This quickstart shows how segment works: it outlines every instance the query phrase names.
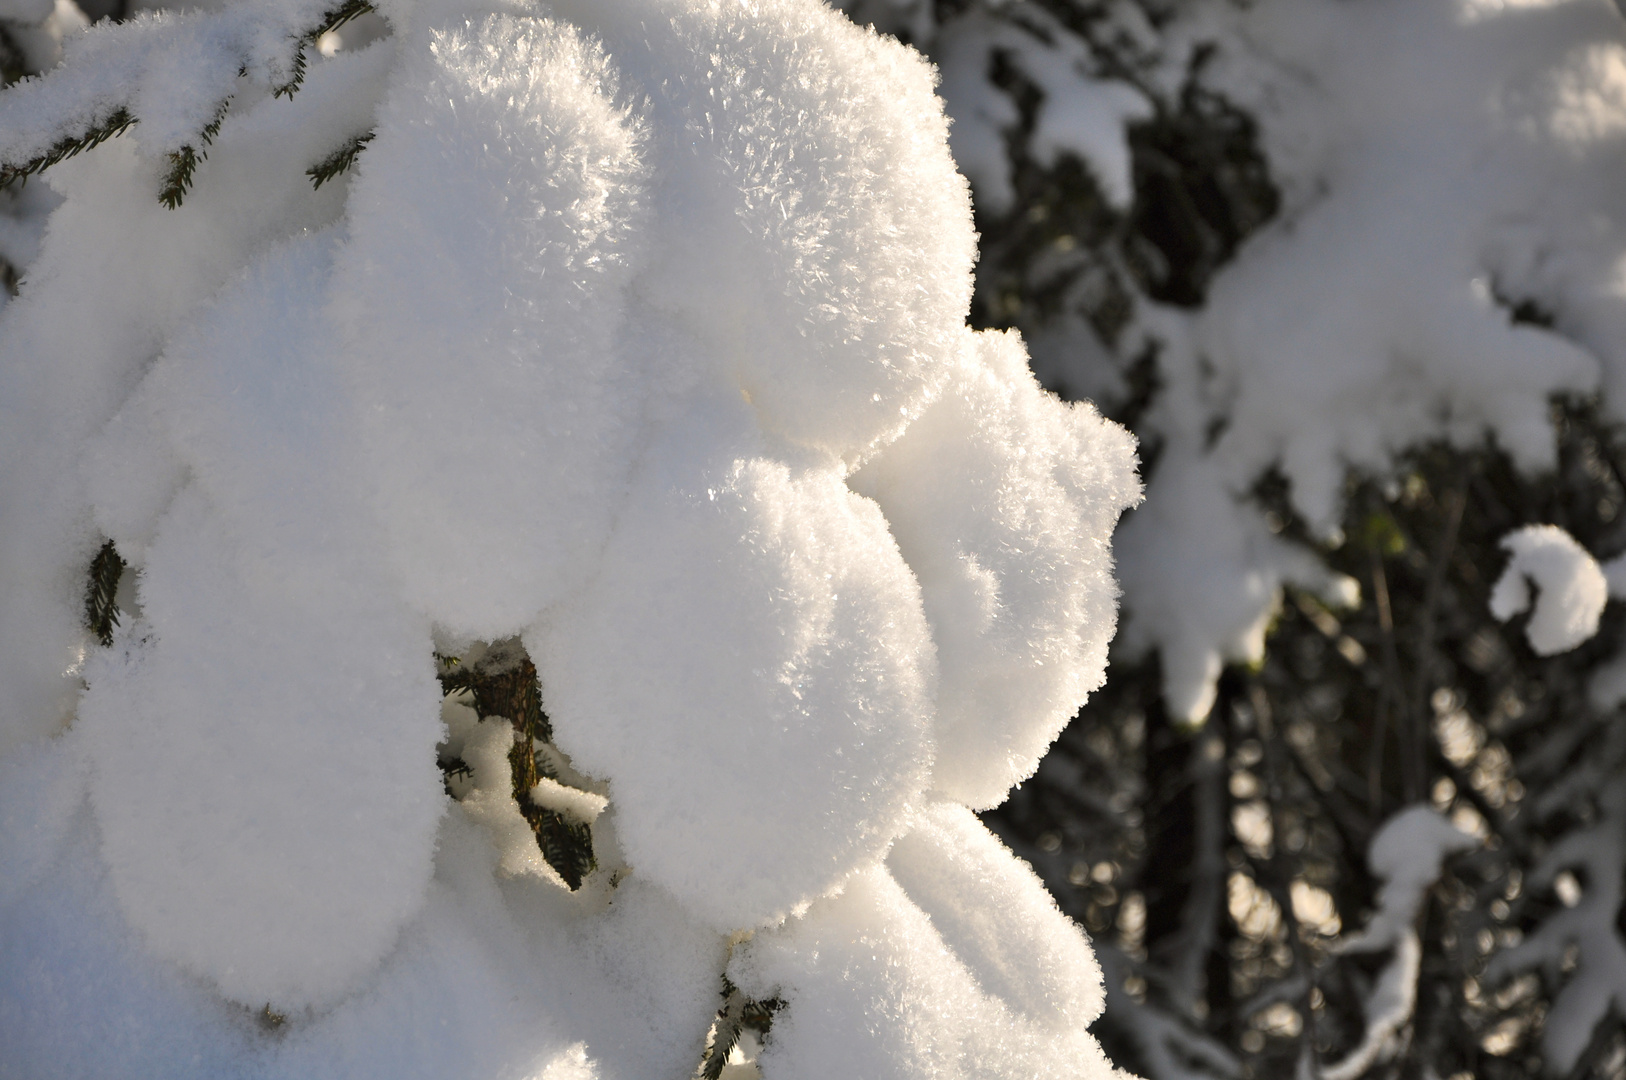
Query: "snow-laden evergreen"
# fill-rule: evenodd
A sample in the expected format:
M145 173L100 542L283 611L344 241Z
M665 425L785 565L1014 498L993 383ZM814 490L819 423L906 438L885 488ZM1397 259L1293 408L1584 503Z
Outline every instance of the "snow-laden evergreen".
M1107 1077L1111 1069L1086 1027L1101 1009L1100 973L1078 928L968 810L1000 802L1101 679L1116 616L1109 534L1138 491L1133 440L1086 405L1064 405L1034 382L1020 338L966 329L975 236L930 69L916 54L811 0L584 0L551 4L379 0L390 33L361 49L334 48L357 5L263 0L208 13L144 16L67 39L62 67L0 95L0 162L61 196L0 338L0 1042L13 1075L685 1077L700 1060L726 985L773 1019L759 1059L766 1076ZM591 837L591 868L577 884L542 842L544 826ZM543 712L491 705L482 682L536 671Z

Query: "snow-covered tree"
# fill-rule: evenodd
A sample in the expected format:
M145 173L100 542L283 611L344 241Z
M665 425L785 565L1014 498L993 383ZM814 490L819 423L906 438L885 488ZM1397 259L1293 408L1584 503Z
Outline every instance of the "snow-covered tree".
M38 255L13 247L21 290L0 315L0 1066L4 1076L360 1076L717 1077L1107 1077L1113 1071L1087 1028L1102 1007L1101 976L1086 940L1033 875L972 813L1001 802L1102 678L1116 616L1109 535L1140 490L1127 431L1040 389L1016 333L968 330L975 234L930 68L914 53L812 0L376 0L247 0L218 10L149 14L64 37L61 66L0 94L0 181L51 202Z

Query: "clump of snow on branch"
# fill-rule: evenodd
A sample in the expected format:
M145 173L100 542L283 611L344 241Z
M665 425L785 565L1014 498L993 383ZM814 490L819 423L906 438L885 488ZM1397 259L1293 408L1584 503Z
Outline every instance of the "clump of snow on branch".
M1601 564L1563 529L1550 525L1535 525L1516 530L1503 538L1502 545L1512 556L1489 597L1491 614L1504 622L1535 607L1525 628L1526 637L1538 655L1549 656L1568 651L1591 639L1597 632L1607 600L1626 598L1626 555ZM1599 666L1589 678L1589 696L1599 708L1610 709L1626 698L1626 657L1617 657Z
M725 969L750 995L787 1003L764 1058L777 1075L826 1075L837 1066L901 1076L1108 1075L1088 1026L1100 1010L1099 972L1080 933L968 810L1000 802L1101 679L1116 614L1109 535L1138 490L1133 440L1086 405L1065 406L1036 385L1020 338L966 329L975 235L930 70L916 55L813 2L378 3L391 35L329 58L312 44L336 14L314 0L282 0L185 15L147 15L70 40L63 67L0 98L0 161L20 168L68 143L81 150L43 174L61 203L0 330L0 583L12 598L0 616L0 765L35 777L0 793L0 822L37 799L41 821L0 846L0 1037L15 1060L164 1074L682 1076L699 1060ZM513 791L514 727L441 693L436 652L519 634L536 665L553 743L570 770ZM573 893L539 852L524 810L538 808L591 831L598 866ZM84 631L85 569L107 540L128 563L110 648ZM277 1041L244 1034L241 1005L289 1026ZM45 965L63 976L49 993L17 975ZM163 1044L99 1033L163 1030ZM354 168L317 175L342 150Z
M1595 635L1611 588L1598 562L1565 531L1553 525L1527 526L1504 537L1500 545L1511 554L1510 561L1493 588L1489 600L1490 612L1502 622L1532 609L1531 585L1539 592L1524 633L1538 655L1548 656L1570 650Z
M1447 857L1479 847L1480 840L1458 829L1429 806L1413 806L1393 816L1378 829L1368 847L1368 863L1373 875L1384 882L1377 897L1377 907L1363 931L1334 945L1342 953L1390 953L1389 959L1378 974L1364 1004L1366 1029L1359 1043L1339 1061L1322 1067L1324 1080L1355 1080L1378 1062L1387 1060L1399 1049L1402 1032L1415 1008L1422 951L1417 925L1428 891L1439 878Z
M812 1079L834 1075L882 1075L905 1055L925 1075L966 1078L991 1075L1056 1077L1112 1075L1099 1047L1084 1029L1103 1008L1100 971L1071 921L1061 914L1035 874L995 840L965 807L939 803L926 810L916 828L901 840L884 864L855 879L839 897L818 901L801 920L755 938L730 966L730 974L748 993L785 988L786 1011L761 1062L765 1075Z
M1008 95L993 82L993 70L985 58L996 52L1041 93L1029 145L1037 161L1050 166L1064 153L1085 161L1105 197L1119 209L1127 207L1133 196L1125 125L1149 117L1153 107L1143 93L1125 83L1101 77L1090 50L1045 10L1033 5L1017 11L1015 19L993 19L976 10L945 25L933 51L945 70L942 94L955 123L951 136L956 160L975 186L979 204L996 215L1010 212L1015 200L1011 160L1006 148L1007 132L1018 125L1019 111Z

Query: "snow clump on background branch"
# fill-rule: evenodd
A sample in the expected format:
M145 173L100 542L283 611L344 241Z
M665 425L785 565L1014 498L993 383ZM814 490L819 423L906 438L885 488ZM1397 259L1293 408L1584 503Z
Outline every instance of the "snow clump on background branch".
M1108 537L1137 492L1133 439L1087 405L1063 405L1034 382L1018 337L966 329L975 236L930 69L914 54L811 1L563 0L550 6L377 0L390 34L327 58L315 41L362 7L278 0L204 14L144 16L67 40L63 66L0 97L0 155L15 180L41 170L62 202L0 325L0 666L0 1042L24 1073L682 1077L700 1060L723 984L777 1008L760 1063L769 1076L1099 1076L1112 1071L1085 1028L1101 1010L1100 974L1078 929L968 810L999 803L1101 680L1116 607ZM593 839L585 877L516 850L546 813ZM533 677L544 709L492 705L478 679ZM280 1034L254 1034L245 1006Z

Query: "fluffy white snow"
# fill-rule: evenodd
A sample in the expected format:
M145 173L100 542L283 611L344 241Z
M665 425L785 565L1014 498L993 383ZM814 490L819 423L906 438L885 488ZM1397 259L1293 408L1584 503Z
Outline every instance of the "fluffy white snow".
M916 585L874 504L850 492L830 469L795 470L760 455L749 432L750 413L739 398L700 409L655 443L592 585L530 636L557 738L579 769L609 779L619 834L631 866L664 885L723 931L776 919L882 853L930 777L932 696L937 666Z
M0 1043L27 1074L681 1077L696 1065L734 944L738 984L791 1002L764 1060L776 1075L826 1075L838 1059L885 1076L1105 1076L1109 1068L1086 1027L1100 1010L1099 973L1081 934L969 811L1003 799L1101 677L1116 610L1108 539L1119 512L1138 497L1132 439L1086 406L1064 406L1033 381L1020 340L965 329L975 236L929 67L813 0L380 4L393 34L357 52L311 53L300 92L279 98L320 2L281 0L101 27L71 43L61 69L0 99L0 157L15 162L124 108L137 120L124 135L46 174L61 198L20 296L0 317L0 674L0 778L0 822L29 824L0 839ZM591 825L599 868L572 894L542 857L511 790L512 728L440 693L436 644L519 634L536 662L555 741L571 769L521 795ZM130 562L112 648L82 629L87 565L107 537ZM158 204L159 176L230 98L223 122L179 210ZM368 133L354 172L314 191L304 171ZM443 781L436 747L469 768Z
M638 260L636 238L647 230L643 123L615 98L614 76L600 48L551 20L502 19L478 31L457 27L403 58L377 116L377 134L347 201L347 236L330 298L353 396L368 406L359 418L390 556L410 600L454 633L500 639L516 633L590 574L630 471L641 414L640 362L618 351L627 284ZM438 159L457 168L422 167Z
M332 238L317 233L269 252L171 347L146 376L190 480L160 518L139 579L140 612L109 649L92 653L75 730L94 769L91 787L112 879L127 915L158 952L211 979L236 1000L296 1004L331 1001L380 959L422 899L442 807L433 757L441 729L427 623L402 603L378 564L376 530L362 513L355 473L329 464L355 457L349 426L334 414L344 400L317 317Z
M839 896L818 901L804 917L753 939L729 966L730 976L749 994L780 993L787 1002L760 1061L764 1075L793 1078L900 1075L948 1077L1107 1077L1115 1074L1084 1027L1101 1009L1100 975L1075 926L1057 911L1044 886L961 807L936 807L887 862L854 877Z
M1088 403L1065 407L1039 388L1026 366L1026 353L1015 334L968 334L946 392L904 435L851 478L855 489L876 499L919 582L941 662L935 785L950 797L979 809L1000 803L1011 786L1032 774L1041 755L1104 675L1107 644L1113 632L1116 591L1104 543L1122 506L1138 498L1138 487L1118 464L1133 454L1131 438L1120 427L1104 424Z
M1608 580L1596 560L1566 532L1554 525L1527 526L1504 537L1500 545L1511 554L1509 563L1493 587L1489 600L1490 612L1502 622L1531 609L1531 584L1539 591L1524 633L1537 655L1549 656L1572 649L1596 634L1601 614L1611 592Z

